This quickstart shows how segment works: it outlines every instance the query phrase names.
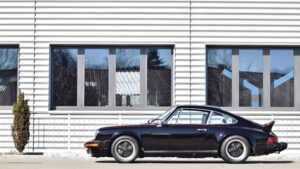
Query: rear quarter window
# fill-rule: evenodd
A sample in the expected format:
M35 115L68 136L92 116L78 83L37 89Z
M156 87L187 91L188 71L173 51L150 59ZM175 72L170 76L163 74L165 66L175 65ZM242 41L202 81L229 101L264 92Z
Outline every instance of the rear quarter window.
M208 124L233 124L237 123L237 120L234 118L230 116L217 112L212 112L212 115L211 116Z

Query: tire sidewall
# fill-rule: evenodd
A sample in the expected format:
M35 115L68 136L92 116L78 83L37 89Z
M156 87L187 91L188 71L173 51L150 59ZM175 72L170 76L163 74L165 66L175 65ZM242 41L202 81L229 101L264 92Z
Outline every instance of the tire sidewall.
M111 148L111 153L115 160L121 163L126 163L133 162L138 156L139 151L138 142L133 137L129 136L121 136L117 138L113 141ZM116 148L119 143L124 142L122 141L127 141L131 143L133 147L133 151L132 153L129 157L125 158L120 156L116 151L117 151Z
M239 136L235 135L237 136L231 136L225 139L221 146L221 156L223 159L225 161L229 163L241 163L246 161L249 156L250 152L250 145L248 141L245 137ZM243 154L244 156L244 157L240 159L236 158L233 158L228 154L227 149L229 144L233 142L233 141L237 141L242 142L243 148L246 149Z

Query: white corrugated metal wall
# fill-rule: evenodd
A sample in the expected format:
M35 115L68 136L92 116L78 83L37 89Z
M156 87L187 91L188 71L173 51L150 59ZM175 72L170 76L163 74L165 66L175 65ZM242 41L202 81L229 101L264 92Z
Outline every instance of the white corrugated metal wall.
M34 113L34 120L31 121L32 125L31 139L27 150L31 151L32 146L41 151L54 150L70 150L83 149L83 142L93 137L95 129L101 126L144 122L161 112L139 111L63 111L49 110L49 74L50 46L54 44L64 44L68 45L77 44L105 45L126 44L144 45L149 44L170 44L175 46L174 61L174 79L173 83L174 95L174 104L205 104L205 50L207 45L300 45L299 33L300 23L300 0L294 0L281 1L277 0L35 0L0 0L0 44L18 44L20 48L19 65L19 88L24 91ZM284 141L288 141L293 149L300 149L300 112L294 111L277 112L247 111L235 111L261 123L274 119L278 119L275 129ZM0 149L5 151L12 149L13 145L10 134L11 110L0 110Z

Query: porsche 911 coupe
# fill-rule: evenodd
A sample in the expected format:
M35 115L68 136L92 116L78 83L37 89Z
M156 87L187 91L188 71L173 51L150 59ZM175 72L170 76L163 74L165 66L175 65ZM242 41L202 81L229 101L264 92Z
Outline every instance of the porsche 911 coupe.
M200 106L185 105L181 106L175 106L157 118L150 120L145 124L105 127L101 128L96 131L96 135L94 139L83 144L92 157L114 157L116 161L123 163L132 162L137 158L148 157L190 157L194 158L201 157L220 157L225 161L229 163L238 163L245 162L249 156L254 156L265 155L276 152L281 152L287 148L287 143L282 142L278 142L278 137L272 132L272 128L275 122L272 121L264 125L261 125L216 107L206 106Z

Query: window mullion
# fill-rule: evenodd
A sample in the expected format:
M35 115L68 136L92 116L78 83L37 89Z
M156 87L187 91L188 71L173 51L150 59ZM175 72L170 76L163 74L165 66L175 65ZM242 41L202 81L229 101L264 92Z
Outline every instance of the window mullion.
M85 84L84 86L85 78L85 71L84 52L84 48L79 48L78 51L78 67L77 84L77 107L81 108L84 107L84 99L85 93L84 95L85 89L84 91Z
M300 72L299 74L300 70L300 49L294 49L294 94L295 92L294 97L294 104L295 108L299 109L300 107L300 103L299 105L300 99Z
M239 106L239 54L238 49L234 49L236 48L232 49L232 107L234 108L238 108Z
M265 108L269 108L270 106L270 99L271 101L270 92L270 49L266 48L263 51L263 83L263 88L261 92L262 92L263 102L263 107Z
M108 60L109 64L109 95L109 107L113 107L112 108L116 106L115 104L116 88L116 59L115 48L110 48L109 51L109 56Z
M147 105L147 57L146 52L144 48L143 47L140 51L141 54L140 55L141 59L140 57L140 97L141 95L140 101L141 107L146 107Z

